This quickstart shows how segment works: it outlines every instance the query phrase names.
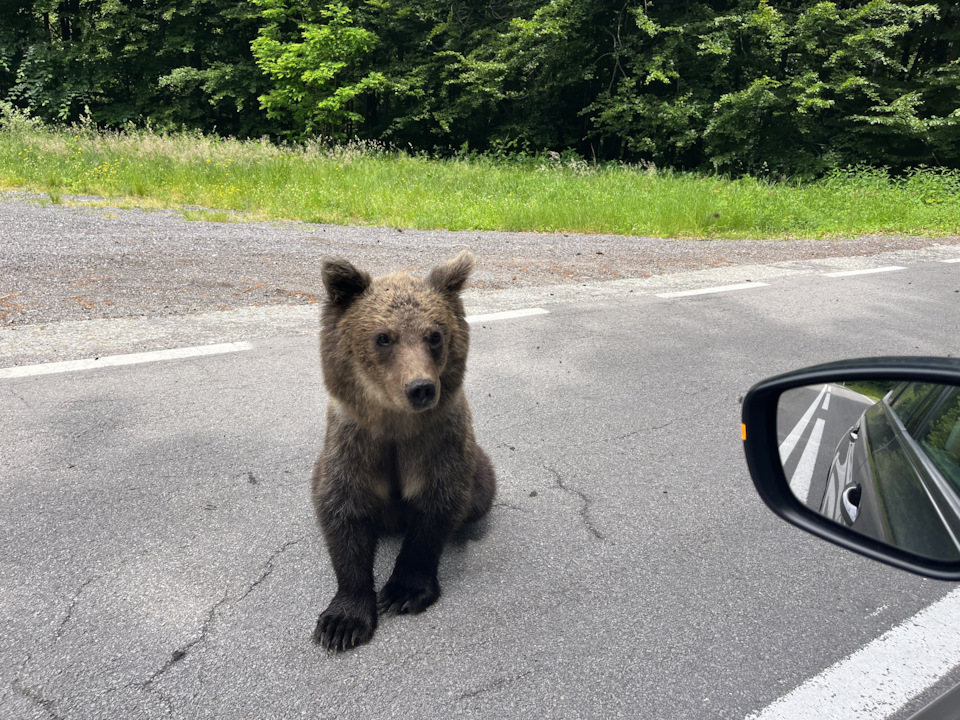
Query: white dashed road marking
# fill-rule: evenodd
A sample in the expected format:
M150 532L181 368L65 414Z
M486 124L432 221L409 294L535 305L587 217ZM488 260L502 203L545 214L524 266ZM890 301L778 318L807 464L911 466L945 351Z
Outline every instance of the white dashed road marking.
M767 286L767 283L759 282L749 282L724 286L672 292L657 294L657 297L664 298L672 298L699 295L741 290Z
M481 322L519 318L545 314L550 312L541 308L531 308L529 309L523 309L469 316L466 317L467 322L473 324Z
M907 268L900 266L889 266L885 267L853 270L825 273L824 276L829 277L841 277L870 274L895 271L904 270Z
M253 346L248 342L229 343L109 356L96 358L13 367L0 369L0 379L4 379L60 373L167 360L222 354L247 350Z
M0 379L7 379L88 370L109 367L222 354L252 349L251 342L238 342L109 356L71 361L57 362L4 368L0 368ZM550 311L539 308L530 308L482 315L468 316L467 321L471 323L501 320L546 314Z

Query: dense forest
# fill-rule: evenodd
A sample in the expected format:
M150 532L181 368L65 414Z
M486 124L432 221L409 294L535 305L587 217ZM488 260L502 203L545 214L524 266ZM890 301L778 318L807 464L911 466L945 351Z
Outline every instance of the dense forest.
M337 1L237 0L0 0L0 102L51 123L92 122L102 127L149 126L157 130L189 129L240 137L367 139L442 155L469 151L515 154L551 151L574 153L587 159L649 162L664 167L762 175L815 176L830 168L867 163L900 169L921 164L960 168L960 7L955 2L767 0L348 0Z

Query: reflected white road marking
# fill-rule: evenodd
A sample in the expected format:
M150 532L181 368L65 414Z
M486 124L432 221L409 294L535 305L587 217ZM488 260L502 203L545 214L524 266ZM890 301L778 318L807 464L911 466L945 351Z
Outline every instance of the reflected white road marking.
M802 503L806 504L821 442L825 422L824 418L818 418L816 422L796 468L790 480L790 488L794 494Z
M0 369L0 379L24 377L94 369L105 367L118 366L165 360L186 358L221 354L248 350L252 347L250 342L238 342L137 353L79 360L49 363Z
M768 286L768 283L758 282L744 283L715 287L697 289L693 290L679 291L657 294L657 297L664 298L672 298L733 291Z
M821 400L827 391L827 385L824 385L820 392L793 429L779 446L780 459L783 464L788 460L801 436L808 425Z
M746 720L876 720L893 714L913 698L934 684L960 663L960 644L956 640L960 633L960 588L946 596L806 682Z
M885 267L866 269L833 272L823 274L827 277L840 277L878 273L905 270L905 267L897 266L889 266Z

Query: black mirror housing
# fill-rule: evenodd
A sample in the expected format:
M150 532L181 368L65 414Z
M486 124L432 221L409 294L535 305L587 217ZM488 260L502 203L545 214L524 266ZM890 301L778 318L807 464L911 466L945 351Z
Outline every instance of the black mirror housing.
M810 533L847 549L919 575L944 580L960 581L960 560L947 561L921 556L875 539L837 523L817 513L796 497L790 486L780 457L777 424L779 399L786 391L822 383L882 380L960 385L960 359L936 357L879 357L848 360L815 366L791 372L764 380L752 387L744 398L742 408L742 435L747 464L757 491L767 506L782 519Z

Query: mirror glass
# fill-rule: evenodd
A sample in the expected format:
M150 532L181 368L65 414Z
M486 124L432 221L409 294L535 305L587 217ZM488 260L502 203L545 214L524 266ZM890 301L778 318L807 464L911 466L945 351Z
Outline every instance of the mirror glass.
M960 560L960 386L886 380L845 382L840 377L836 382L794 388L781 394L778 406L777 427L780 458L793 494L808 507L835 522L880 541L926 558L948 561Z

